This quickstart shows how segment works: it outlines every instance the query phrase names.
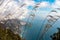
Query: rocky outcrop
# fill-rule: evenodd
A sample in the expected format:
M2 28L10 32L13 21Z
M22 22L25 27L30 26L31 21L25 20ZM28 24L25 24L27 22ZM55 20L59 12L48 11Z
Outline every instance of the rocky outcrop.
M58 32L53 34L52 37L51 35L52 40L60 40L60 28L58 28Z

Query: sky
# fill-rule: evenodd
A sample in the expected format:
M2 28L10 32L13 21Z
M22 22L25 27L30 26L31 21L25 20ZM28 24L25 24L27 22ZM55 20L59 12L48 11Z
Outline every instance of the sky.
M31 0L33 1L29 0L24 0L25 4L26 2L27 8L27 9L31 10L35 7L33 6L37 6L35 5L39 6L39 8L43 9L41 10L48 9L52 9L53 5L55 5L55 0ZM38 4L40 5L37 5Z
M0 13L1 15L0 16L1 17L0 20L3 19L7 14L11 14L12 16L10 16L11 19L16 18L22 20L24 19L25 22L25 19L27 19L30 13L32 14L34 13L36 16L33 21L29 21L33 23L33 25L31 29L27 29L28 30L27 33L25 34L26 35L26 38L27 40L36 40L37 37L40 29L41 29L40 27L41 27L42 24L43 24L43 22L45 19L48 13L52 13L52 15L55 15L54 11L53 13L51 12L51 10L54 10L57 11L57 14L60 16L60 0L5 0L4 3L0 6ZM60 23L60 20L57 21L53 26L51 29L50 28L46 35L44 36L44 40L48 40L49 36L51 32L52 35L53 31L56 32L56 30L55 30L57 28L57 26L60 26L59 22ZM21 16L20 14L22 14ZM37 9L35 10L35 9ZM12 12L12 11L14 11ZM34 12L32 13L32 12ZM2 16L2 15L4 15ZM54 30L52 31L52 30ZM51 40L49 39L49 40ZM6 6L5 6L6 5ZM22 13L23 13L23 14ZM30 19L31 20L31 19ZM44 27L44 26L43 26ZM46 36L46 37L45 37Z
M46 1L50 3L54 3L56 1L54 0L34 0L35 2L39 2Z

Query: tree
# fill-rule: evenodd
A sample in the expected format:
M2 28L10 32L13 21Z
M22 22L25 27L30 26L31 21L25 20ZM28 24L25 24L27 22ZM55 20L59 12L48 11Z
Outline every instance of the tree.
M9 29L2 28L6 26L5 25L0 23L0 40L22 40L20 36L17 34L15 34Z
M60 28L58 28L58 32L53 34L54 35L51 35L52 40L60 40Z

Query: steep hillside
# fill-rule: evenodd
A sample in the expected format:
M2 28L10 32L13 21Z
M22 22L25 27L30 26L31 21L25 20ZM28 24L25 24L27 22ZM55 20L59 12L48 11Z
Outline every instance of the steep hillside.
M4 27L4 25L0 23L0 40L22 40L20 36L17 34L15 34L9 29L2 28Z

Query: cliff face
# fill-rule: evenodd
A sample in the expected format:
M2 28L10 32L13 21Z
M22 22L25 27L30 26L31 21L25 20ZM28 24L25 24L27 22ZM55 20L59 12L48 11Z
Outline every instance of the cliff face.
M60 28L58 28L58 32L53 34L52 37L51 35L52 40L60 40Z
M5 25L1 24L0 25L0 40L23 40L21 38L18 34L14 34L10 29L6 29L2 27Z

